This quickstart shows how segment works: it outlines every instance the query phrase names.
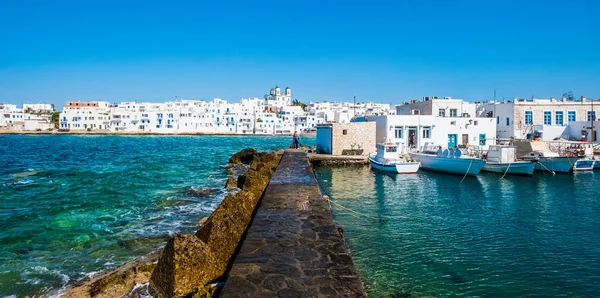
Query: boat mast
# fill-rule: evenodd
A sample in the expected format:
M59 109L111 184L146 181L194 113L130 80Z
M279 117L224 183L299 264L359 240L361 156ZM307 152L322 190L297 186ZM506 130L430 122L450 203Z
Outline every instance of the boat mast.
M355 123L356 121L356 96L354 93L354 108L353 106L354 114L354 118L353 116Z
M592 111L590 119L591 119L591 138L592 148L595 141L596 135L594 129L594 123L595 119L594 104L593 106L594 101L593 99L589 99L591 100L591 105Z

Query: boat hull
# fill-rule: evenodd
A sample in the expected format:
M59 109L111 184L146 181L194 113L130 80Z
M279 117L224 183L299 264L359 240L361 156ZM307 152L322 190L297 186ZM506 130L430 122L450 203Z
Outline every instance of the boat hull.
M577 172L584 171L593 171L597 162L595 160L587 159L583 159L576 161L573 167L573 171Z
M488 162L483 166L482 170L484 171L498 173L503 174L532 176L534 172L536 164L535 162L523 161L518 161L511 163L498 163Z
M417 153L411 153L410 156L421 163L421 168L428 170L453 174L474 176L478 174L485 164L485 161L480 159L462 158L447 158Z
M552 171L558 173L570 173L572 170L574 165L578 158L574 157L541 157L536 164L535 170L540 171Z
M399 173L404 174L415 173L418 171L420 164L419 162L411 162L391 164L384 164L376 161L369 157L369 160L372 167L378 170L389 172Z

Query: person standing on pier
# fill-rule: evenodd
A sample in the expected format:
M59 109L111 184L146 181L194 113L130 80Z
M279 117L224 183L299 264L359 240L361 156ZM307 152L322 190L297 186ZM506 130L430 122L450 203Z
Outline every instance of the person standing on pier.
M297 132L294 132L293 139L293 145L295 149L299 149L299 137Z

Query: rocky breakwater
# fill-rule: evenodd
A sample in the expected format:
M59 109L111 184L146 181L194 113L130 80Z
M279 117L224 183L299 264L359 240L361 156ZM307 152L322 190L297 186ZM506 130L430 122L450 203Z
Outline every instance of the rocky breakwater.
M216 210L211 215L200 227L194 235L178 233L172 236L168 241L161 254L157 265L150 278L149 291L155 297L203 297L212 296L216 289L212 284L223 276L251 220L259 201L273 174L281 158L281 153L260 153L253 149L245 149L231 157L230 164L251 164L245 174L239 175L236 183L241 189L238 193L227 195Z
M244 149L231 157L229 161L231 169L249 167L245 173L238 173L236 184L240 191L226 196L211 216L203 220L200 227L195 234L175 234L170 237L165 247L93 278L82 281L65 292L61 297L139 297L136 285L149 283L149 292L155 297L204 297L211 296L217 288L210 285L223 276L250 222L265 189L281 158L282 152L258 152L254 149Z

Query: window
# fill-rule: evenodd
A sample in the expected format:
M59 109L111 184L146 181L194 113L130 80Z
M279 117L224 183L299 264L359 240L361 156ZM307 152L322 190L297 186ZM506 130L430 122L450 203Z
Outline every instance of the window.
M562 111L555 111L555 125L559 126L563 126L564 124L564 112Z
M550 125L552 124L551 117L552 112L550 111L544 111L544 125Z
M450 117L456 117L457 115L457 109L450 109Z
M500 122L500 117L499 116L495 117L497 118L497 126Z
M439 109L438 115L440 116L438 117L445 117L445 109Z
M596 121L596 115L595 111L588 111L587 114L587 121Z
M479 134L479 145L481 146L485 146L486 144L486 134Z
M509 126L510 124L510 119L508 116L506 119L506 126Z
M345 128L343 131L343 135L347 135L347 131Z
M423 137L424 139L428 139L431 138L431 127L423 127Z
M390 153L394 153L397 152L397 147L394 147L393 146L386 148L386 150L385 151Z
M568 117L568 122L572 122L576 121L576 111L568 111L567 119Z
M528 125L532 125L533 123L533 118L532 111L525 111L525 124Z
M395 138L398 139L402 139L403 137L403 127L401 126L396 126L395 129Z

